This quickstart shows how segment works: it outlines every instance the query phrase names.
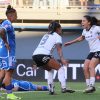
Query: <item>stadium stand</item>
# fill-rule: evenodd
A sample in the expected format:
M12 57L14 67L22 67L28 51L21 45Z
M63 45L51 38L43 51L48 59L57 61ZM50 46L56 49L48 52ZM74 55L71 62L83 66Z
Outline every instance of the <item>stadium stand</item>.
M18 19L14 25L14 26L16 30L20 30L20 28L33 31L40 30L47 30L47 26L48 24L51 20L55 20L59 21L62 25L63 29L65 30L65 29L69 31L78 29L79 30L81 29L79 24L80 24L82 17L87 14L94 16L96 16L100 21L100 5L96 3L96 5L94 4L90 4L89 2L89 6L80 6L80 4L79 0L70 0L67 3L68 0L62 0L58 0L52 3L51 1L47 0L23 0L23 3L22 0L12 0L12 3L11 0L1 0L0 3L0 21L5 19L6 17L4 11L5 13L5 9L8 4L12 4L16 9L18 13ZM65 6L63 3L61 2L65 2L66 2L66 4Z

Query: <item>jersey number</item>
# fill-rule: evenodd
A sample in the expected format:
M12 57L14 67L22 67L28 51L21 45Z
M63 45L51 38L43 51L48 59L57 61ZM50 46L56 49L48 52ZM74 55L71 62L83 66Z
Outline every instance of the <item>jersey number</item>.
M40 45L44 45L49 37L48 35L44 37L41 42Z

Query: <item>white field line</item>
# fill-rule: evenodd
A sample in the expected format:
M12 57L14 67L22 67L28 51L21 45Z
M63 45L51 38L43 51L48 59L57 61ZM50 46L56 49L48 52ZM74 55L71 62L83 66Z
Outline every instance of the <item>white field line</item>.
M39 93L44 92L49 92L47 91L20 91L22 92L18 91L16 92L12 92L14 93L18 93L18 94L22 93L26 93L35 92L41 92ZM83 90L74 90L77 92L83 92ZM6 93L1 93L4 94L8 94Z
M22 92L18 91L16 92L12 92L15 93L24 93L37 92L41 92L39 93L44 92L49 92L47 91L20 91ZM79 92L83 92L85 90L79 90L77 89L74 91ZM100 85L99 87L95 87L98 89L100 89ZM5 94L7 93L3 93L1 94Z
M47 91L19 91L15 92L12 93L19 93L17 94L21 93L25 93L36 92L49 92ZM4 94L8 94L6 93L1 93Z

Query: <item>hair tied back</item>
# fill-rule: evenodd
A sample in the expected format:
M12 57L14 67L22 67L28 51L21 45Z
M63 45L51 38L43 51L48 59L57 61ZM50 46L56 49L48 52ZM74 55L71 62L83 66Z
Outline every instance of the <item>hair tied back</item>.
M12 8L11 5L8 5L7 10L10 10Z

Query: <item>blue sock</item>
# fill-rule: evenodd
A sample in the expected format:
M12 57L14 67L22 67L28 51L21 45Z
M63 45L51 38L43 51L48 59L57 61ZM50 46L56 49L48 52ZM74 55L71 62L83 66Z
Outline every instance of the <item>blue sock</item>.
M2 81L0 79L0 89L2 86Z
M44 91L48 91L48 89L49 91L48 86L42 86L42 90Z
M0 81L0 87L2 87L3 78L1 78Z
M7 85L9 86L5 86L6 92L9 93L7 94L12 93L12 88L13 88L12 84Z

